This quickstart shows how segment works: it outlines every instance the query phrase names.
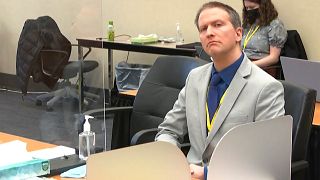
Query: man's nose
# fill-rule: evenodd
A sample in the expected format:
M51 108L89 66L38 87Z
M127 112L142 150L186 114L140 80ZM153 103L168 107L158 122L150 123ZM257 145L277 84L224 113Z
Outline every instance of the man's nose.
M207 28L206 35L208 37L214 36L214 28L212 26L208 26Z

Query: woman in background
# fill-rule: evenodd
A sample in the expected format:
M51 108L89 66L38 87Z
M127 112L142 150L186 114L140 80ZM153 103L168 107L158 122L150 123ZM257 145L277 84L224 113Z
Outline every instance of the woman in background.
M277 64L279 60L280 53L286 41L287 35L287 31L284 26L284 25L278 17L278 13L271 0L243 0L243 31L242 46L243 50L246 54L255 64L264 69L269 66ZM275 76L275 71L266 71Z

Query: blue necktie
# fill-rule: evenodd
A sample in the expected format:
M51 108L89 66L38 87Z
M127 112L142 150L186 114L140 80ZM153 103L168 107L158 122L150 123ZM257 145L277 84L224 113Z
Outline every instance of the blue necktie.
M214 73L211 77L209 89L207 102L210 118L210 123L215 112L217 108L219 103L218 86L218 85L221 80L221 78L219 74L218 73Z

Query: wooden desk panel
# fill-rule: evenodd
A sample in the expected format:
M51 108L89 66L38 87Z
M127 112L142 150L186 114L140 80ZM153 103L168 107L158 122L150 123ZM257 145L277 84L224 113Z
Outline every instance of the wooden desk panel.
M139 90L126 90L128 91L119 92L120 94L128 96L136 96L138 91Z
M315 108L313 121L313 125L318 125L319 127L320 123L320 103L317 102Z
M23 142L27 143L27 151L32 151L47 148L55 147L56 145L51 144L42 142L35 140L30 139L22 137L9 134L0 132L0 143L3 143L15 140L19 140Z

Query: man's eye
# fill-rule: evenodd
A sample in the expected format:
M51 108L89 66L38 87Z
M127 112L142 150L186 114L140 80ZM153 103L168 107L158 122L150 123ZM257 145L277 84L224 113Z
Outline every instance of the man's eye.
M201 27L199 31L202 32L206 31L207 28L206 27L202 27L202 29Z

